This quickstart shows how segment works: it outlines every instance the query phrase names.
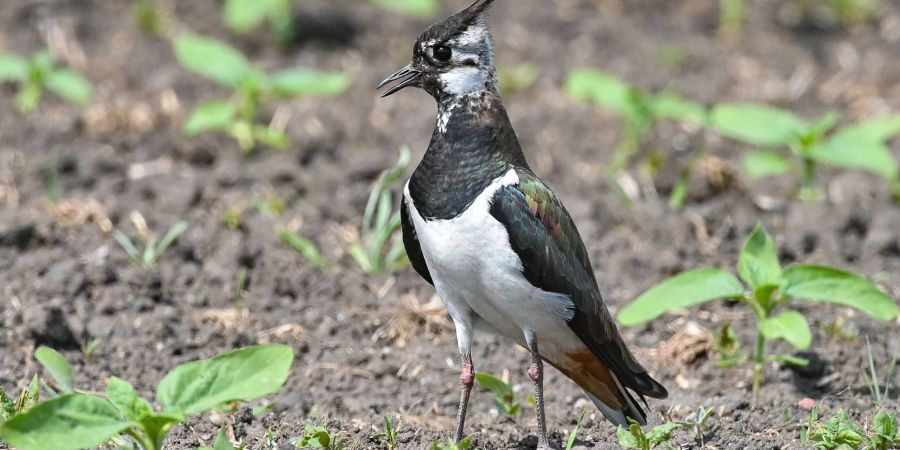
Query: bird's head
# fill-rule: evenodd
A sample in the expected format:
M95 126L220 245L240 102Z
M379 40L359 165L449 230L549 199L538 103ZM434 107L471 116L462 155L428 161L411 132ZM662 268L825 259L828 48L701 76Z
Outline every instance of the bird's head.
M395 82L393 86L384 93L384 98L410 86L420 87L438 100L462 96L472 92L496 88L496 82L493 47L492 40L483 17L486 10L493 4L495 0L478 0L466 9L426 29L418 38L413 49L413 56L410 64L390 76L379 85L379 89Z

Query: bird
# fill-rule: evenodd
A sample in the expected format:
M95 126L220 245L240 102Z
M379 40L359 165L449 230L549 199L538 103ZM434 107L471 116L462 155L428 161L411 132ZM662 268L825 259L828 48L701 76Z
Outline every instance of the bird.
M511 339L530 353L531 362L526 372L534 385L540 450L549 449L543 396L544 362L552 366L583 389L602 414L613 424L628 426L629 418L643 425L647 416L635 396L648 408L645 397L666 398L667 390L640 364L626 346L601 295L587 250L569 213L554 192L530 169L499 93L492 38L484 16L496 0L478 0L465 9L427 28L415 41L410 63L381 82L376 89L388 88L381 97L388 97L410 86L422 89L437 101L438 113L430 144L403 189L400 211L403 243L413 269L436 289L454 325L461 362L460 395L454 440L463 440L466 415L475 373L471 350L476 333L488 332Z

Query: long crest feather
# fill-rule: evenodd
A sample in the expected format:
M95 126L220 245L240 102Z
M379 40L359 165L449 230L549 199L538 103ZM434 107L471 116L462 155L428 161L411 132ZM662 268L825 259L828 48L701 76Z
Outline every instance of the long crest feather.
M476 19L485 13L493 4L496 0L478 0L467 8L459 13L458 16L465 22L469 22Z

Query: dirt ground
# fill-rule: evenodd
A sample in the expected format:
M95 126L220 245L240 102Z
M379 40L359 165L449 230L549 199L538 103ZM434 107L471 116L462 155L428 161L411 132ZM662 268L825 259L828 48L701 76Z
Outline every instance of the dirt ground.
M0 49L28 54L49 46L96 83L97 97L84 109L49 97L37 112L23 117L13 111L13 86L0 87L0 384L16 393L38 369L31 355L38 344L59 348L72 363L81 389L100 390L110 375L126 378L149 398L162 375L177 364L261 341L292 344L297 356L292 376L266 413L255 417L247 407L232 415L198 417L172 432L171 449L209 445L223 420L249 448L265 448L269 429L278 448L289 448L308 422L343 431L350 448L386 448L376 434L386 413L402 415L401 448L423 449L450 435L457 399L456 338L430 287L408 268L389 276L367 276L347 254L373 181L394 162L399 147L409 145L415 162L427 147L436 108L427 94L409 91L381 101L372 88L406 61L414 39L427 23L379 10L360 0L306 0L298 3L299 39L283 51L271 44L265 31L238 37L222 29L217 0L172 1L179 26L229 41L265 68L304 66L347 71L356 79L350 91L335 100L307 98L286 103L294 145L287 151L264 150L246 158L226 136L184 137L179 130L186 111L197 102L226 92L177 66L167 40L141 34L129 19L129 0L9 0L0 2ZM680 169L667 166L652 193L626 205L602 175L622 128L620 120L602 110L567 99L561 89L567 71L580 65L601 68L648 89L670 88L700 102L755 101L786 106L811 119L829 110L840 111L845 122L900 110L900 4L888 0L880 18L850 27L793 19L780 0L750 0L743 40L727 45L717 37L717 2L710 0L499 0L489 16L500 65L533 64L541 70L537 84L505 100L531 165L565 201L586 243L607 303L613 312L653 284L679 271L700 266L734 267L743 238L761 221L775 235L783 261L813 261L846 267L868 275L895 298L900 297L900 207L890 202L883 182L864 173L823 171L828 198L811 204L789 200L790 179L750 183L735 172L745 148L679 125L662 124L651 144L681 160L686 149L709 148L708 168L692 184L685 208L673 213L664 199ZM810 370L794 371L772 364L758 399L749 394L749 366L721 371L703 344L695 348L672 338L685 329L713 330L730 321L747 347L752 337L749 312L735 305L719 303L622 331L641 360L672 394L667 400L650 402L652 424L682 418L702 406L716 410L702 442L689 431L677 432L672 443L683 448L800 448L798 434L808 414L797 402L811 396L828 415L842 407L867 424L877 408L864 380L866 335L883 370L900 349L900 323L877 323L840 307L800 304L815 330ZM548 422L557 446L589 407L576 448L617 449L614 430L571 382L552 370L546 380ZM489 393L476 386L468 429L479 449L535 448L536 421L529 404L515 420L498 416ZM104 214L113 226L133 234L130 212L138 211L159 234L180 220L190 227L154 269L138 268L102 229ZM473 354L476 368L498 374L507 371L523 397L529 393L526 352L501 339L480 335ZM279 242L275 230L292 224L318 245L334 267L322 271ZM47 205L47 177L58 168L61 199L82 216ZM283 216L264 215L252 206L254 199L275 194L287 202ZM847 340L822 331L840 316L859 337ZM232 230L220 220L226 210L247 204L240 228ZM247 273L246 294L235 304L237 279ZM464 7L469 0L446 0L444 13ZM80 349L91 340L100 343L90 359ZM898 410L898 389L894 389L886 407ZM733 182L712 184L717 175Z

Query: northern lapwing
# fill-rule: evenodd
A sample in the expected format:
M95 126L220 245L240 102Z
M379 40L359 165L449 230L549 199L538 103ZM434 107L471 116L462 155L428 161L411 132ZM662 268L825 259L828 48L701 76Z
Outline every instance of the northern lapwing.
M414 44L412 62L383 81L378 89L394 83L384 97L411 86L426 90L438 103L438 116L429 147L404 189L401 214L404 244L413 268L437 290L455 326L462 367L460 378L461 390L455 439L461 441L474 372L471 351L475 330L485 330L511 339L532 353L528 375L534 383L539 430L538 449L549 449L543 402L543 362L547 362L580 386L609 421L626 426L628 417L644 425L647 416L633 395L666 398L667 390L652 378L627 348L601 296L587 252L570 215L555 194L529 168L498 91L492 40L483 16L495 0L479 0L465 10L426 29Z

